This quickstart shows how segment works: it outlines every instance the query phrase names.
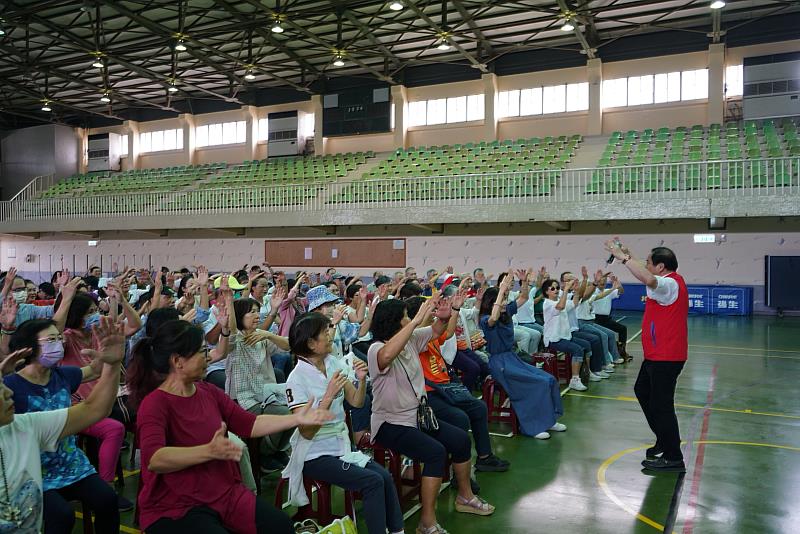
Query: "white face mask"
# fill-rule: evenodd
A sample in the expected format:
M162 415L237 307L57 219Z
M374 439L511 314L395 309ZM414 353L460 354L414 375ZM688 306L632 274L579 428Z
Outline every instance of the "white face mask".
M16 303L18 304L25 303L27 300L27 291L26 289L23 289L19 290L14 290L13 293L13 297Z

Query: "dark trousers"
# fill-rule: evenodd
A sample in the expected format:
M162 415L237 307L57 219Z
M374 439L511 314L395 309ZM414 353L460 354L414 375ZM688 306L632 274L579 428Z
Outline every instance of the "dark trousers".
M465 431L472 430L475 447L478 456L486 456L492 453L488 427L487 411L485 403L477 399L467 399L454 405L449 403L441 393L433 391L427 394L428 402L438 419L451 424Z
M146 534L229 534L229 530L224 527L222 519L217 512L206 506L199 506L189 510L183 517L174 520L165 518L157 520L146 529ZM257 498L255 514L256 530L257 534L291 534L295 532L292 522L287 515L267 503L262 499Z
M375 437L375 441L380 445L393 450L424 464L422 475L426 477L443 477L445 473L446 457L450 455L453 463L463 463L469 461L471 457L469 436L465 431L444 421L439 421L439 430L428 434L416 428L387 423L383 423Z
M591 352L589 364L590 371L595 372L602 371L604 364L604 353L602 341L600 337L592 333L583 331L572 332L572 341L579 344L582 344L588 353Z
M619 341L624 345L627 343L627 327L611 318L610 315L598 315L595 316L595 322L599 325L607 328L617 333Z
M656 443L663 451L663 457L667 460L682 460L683 456L680 447L680 437L679 428L674 406L674 397L677 380L686 362L643 360L634 388L635 393L644 414L651 429L656 436Z
M224 369L218 369L207 374L205 380L210 383L216 386L224 391L225 389L226 375Z
M468 349L463 351L457 351L453 362L452 367L463 372L462 382L467 389L472 391L478 388L486 377L491 374L488 364L478 355L472 350Z
M369 462L364 468L351 464L347 464L338 458L331 456L324 456L305 462L303 475L317 480L321 480L348 490L361 492L363 503L363 512L368 534L385 534L387 529L391 532L397 532L403 530L403 515L392 476L387 470L373 461Z
M75 515L70 501L78 500L86 503L94 513L94 531L100 534L119 533L120 520L117 499L117 493L95 473L81 480L60 489L45 491L43 495L44 509L44 534L68 534L72 532L75 520ZM84 521L90 520L84 517Z

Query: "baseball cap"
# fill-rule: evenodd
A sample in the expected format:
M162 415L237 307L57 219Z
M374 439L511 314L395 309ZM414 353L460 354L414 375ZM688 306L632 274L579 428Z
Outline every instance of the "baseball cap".
M246 286L238 282L238 281L232 274L228 278L228 286L233 290L243 290ZM218 289L221 284L222 277L218 277L214 283L214 287Z

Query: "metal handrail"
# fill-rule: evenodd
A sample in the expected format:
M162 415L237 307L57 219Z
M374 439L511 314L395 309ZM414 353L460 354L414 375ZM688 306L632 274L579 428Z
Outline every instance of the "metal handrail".
M118 217L143 217L216 213L260 213L298 211L308 212L389 206L417 206L422 207L493 204L535 204L547 202L590 202L614 200L634 200L728 198L780 195L800 195L800 156L751 160L726 160L575 169L500 171L492 173L380 178L337 182L311 182L263 186L210 188L178 192L148 192L93 196L22 199L0 203L0 220L6 221L82 219Z

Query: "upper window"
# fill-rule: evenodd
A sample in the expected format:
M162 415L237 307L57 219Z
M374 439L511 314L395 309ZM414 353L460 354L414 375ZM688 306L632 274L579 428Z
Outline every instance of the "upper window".
M732 65L725 68L725 97L736 96L743 96L743 65Z
M708 68L688 71L665 73L604 80L603 85L602 106L606 108L646 105L656 103L684 101L708 98Z
M408 103L408 118L409 126L448 124L480 120L484 120L484 94L417 101Z
M127 134L120 136L120 155L122 156L126 156L130 153L129 152L128 148L129 138Z
M498 118L559 113L588 110L588 82L565 84L517 90L502 91L498 93L497 114Z
M211 124L196 127L195 131L197 148L234 144L245 143L247 138L246 129L246 121L231 122Z
M183 129L172 129L168 130L140 133L140 153L144 153L173 150L183 150Z
M258 134L257 141L267 141L269 137L268 120L267 118L262 118L258 120L257 127Z

